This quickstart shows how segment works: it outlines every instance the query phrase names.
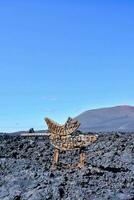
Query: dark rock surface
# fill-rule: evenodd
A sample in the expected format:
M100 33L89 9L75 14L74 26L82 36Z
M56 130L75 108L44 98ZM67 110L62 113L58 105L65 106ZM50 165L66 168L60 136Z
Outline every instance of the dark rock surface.
M63 163L71 163L78 162L79 158L79 150L64 153L60 152L60 162L56 171L51 171L50 169L53 153L53 148L50 144L47 136L42 139L38 138L27 138L4 136L0 138L0 200L61 200L59 199L68 200L104 200L108 199L115 200L134 200L134 134L104 134L100 135L96 143L93 144L86 149L87 161L84 169L63 168Z

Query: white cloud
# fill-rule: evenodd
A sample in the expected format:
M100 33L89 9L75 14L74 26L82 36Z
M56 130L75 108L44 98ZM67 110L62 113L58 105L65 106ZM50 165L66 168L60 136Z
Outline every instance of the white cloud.
M43 96L43 100L50 101L56 101L57 100L56 97L49 96L45 96L44 98Z
M47 108L43 110L45 111L43 112L51 113L55 112L55 109L51 109Z

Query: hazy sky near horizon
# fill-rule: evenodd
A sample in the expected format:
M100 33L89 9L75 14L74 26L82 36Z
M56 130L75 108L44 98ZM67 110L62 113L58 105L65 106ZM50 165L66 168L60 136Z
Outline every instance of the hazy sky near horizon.
M43 117L47 116L63 123L68 116L74 117L83 111L94 108L126 104L134 105L134 32L134 1L130 0L76 0L37 0L11 0L1 0L0 3L0 131L12 131L32 128L39 129L45 128Z

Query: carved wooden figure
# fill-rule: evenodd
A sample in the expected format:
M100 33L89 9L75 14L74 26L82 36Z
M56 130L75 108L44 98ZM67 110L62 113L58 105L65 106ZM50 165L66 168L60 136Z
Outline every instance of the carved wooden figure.
M79 128L80 124L78 121L73 119L69 117L65 124L63 125L61 125L48 118L45 118L46 124L47 122L48 129L50 133L50 139L51 143L54 147L54 156L52 164L52 169L55 169L57 163L59 158L59 150L62 151L72 150L76 149L80 149L80 158L79 162L77 166L80 168L84 167L85 160L85 156L86 157L84 152L82 149L87 146L96 141L98 136L96 135L85 135L81 134L77 135L72 134Z

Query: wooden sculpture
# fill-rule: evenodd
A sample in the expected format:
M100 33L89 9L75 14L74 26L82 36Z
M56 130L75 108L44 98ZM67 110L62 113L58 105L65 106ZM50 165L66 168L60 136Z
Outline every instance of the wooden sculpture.
M57 163L59 158L59 150L62 151L72 150L76 149L80 149L80 160L77 166L80 168L84 167L85 159L85 154L82 149L87 146L96 141L98 136L96 135L83 135L85 134L74 135L73 133L79 128L80 124L78 121L73 119L69 117L65 124L63 125L61 125L48 118L45 118L46 124L47 122L48 129L50 133L50 139L51 143L54 147L54 156L52 164L52 169L55 169Z

